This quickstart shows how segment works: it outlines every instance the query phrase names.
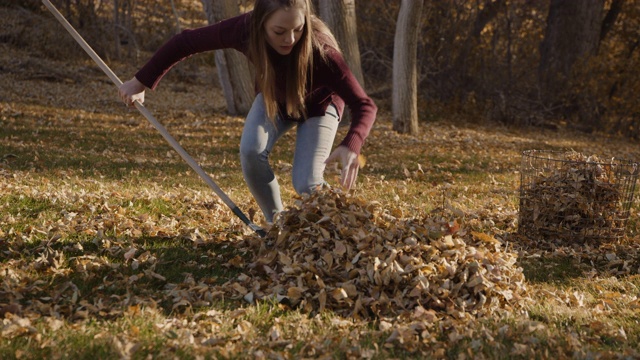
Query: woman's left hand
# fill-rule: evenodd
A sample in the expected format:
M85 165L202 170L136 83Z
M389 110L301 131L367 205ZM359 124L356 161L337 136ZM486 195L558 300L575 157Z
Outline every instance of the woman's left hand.
M339 160L342 166L341 181L341 185L348 190L354 186L360 166L359 158L358 154L350 150L347 146L341 145L335 149L325 162L327 164Z

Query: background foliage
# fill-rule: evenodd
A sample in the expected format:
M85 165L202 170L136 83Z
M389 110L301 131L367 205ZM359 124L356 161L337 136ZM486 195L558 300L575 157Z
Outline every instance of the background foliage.
M456 1L426 1L418 52L420 77L419 81L421 120L426 121L454 112L467 119L486 118L511 125L556 127L567 125L583 130L621 134L637 139L640 135L638 112L633 104L637 103L640 83L638 48L640 28L640 4L636 2L622 2L622 10L601 41L597 55L575 66L573 79L566 89L558 92L550 99L545 99L538 85L539 48L545 32L549 1L508 0ZM181 30L207 24L201 2L196 0L171 0L161 1L139 0L53 0L70 21L95 49L108 60L115 59L141 66L153 51L171 36ZM378 0L356 1L360 45L367 88L383 107L389 107L394 30L400 3ZM0 40L27 47L36 44L42 56L54 58L82 58L86 55L79 51L70 51L74 41L57 33L24 31L54 21L38 0L1 0L1 5L20 9L20 16L4 22ZM199 62L213 62L206 54L177 67L177 76L192 78ZM611 7L611 0L604 1L604 15ZM250 1L237 1L245 10Z

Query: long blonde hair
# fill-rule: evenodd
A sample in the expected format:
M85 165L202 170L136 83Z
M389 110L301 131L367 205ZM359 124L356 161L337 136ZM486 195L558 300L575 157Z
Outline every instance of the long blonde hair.
M275 71L267 52L268 46L264 25L268 18L277 10L292 8L300 9L304 12L305 23L302 34L289 56L290 62L287 67L285 100L286 104L286 115L296 118L306 117L305 97L307 81L312 78L313 60L313 53L314 49L318 51L324 61L326 53L322 45L327 45L340 52L338 44L328 27L318 18L313 13L311 0L256 0L251 18L250 31L250 37L248 49L249 56L255 68L257 85L263 96L268 117L273 120L278 111L276 96L276 76ZM324 42L320 41L318 34L324 35Z

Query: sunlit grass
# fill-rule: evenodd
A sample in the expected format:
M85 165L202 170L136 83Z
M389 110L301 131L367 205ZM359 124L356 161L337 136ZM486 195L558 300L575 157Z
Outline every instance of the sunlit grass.
M461 222L466 228L495 235L517 252L534 302L525 306L526 313L476 319L461 329L437 323L415 337L415 344L388 340L395 329L382 326L383 319L346 319L330 312L310 315L269 298L250 303L241 298L212 298L175 307L180 286L201 284L203 293L246 273L250 255L233 246L250 232L140 115L115 104L112 85L90 80L93 98L79 96L87 84L71 84L65 97L57 83L22 83L19 88L43 90L22 98L6 93L0 108L0 258L4 279L28 288L19 302L24 306L56 297L62 305L30 323L23 334L0 339L0 358L257 358L281 355L291 358L422 358L425 352L436 358L582 358L638 354L640 328L637 275L603 276L608 264L591 264L594 258L579 259L572 255L521 249L516 241L520 152L530 148L571 148L588 153L611 154L624 147L638 154L637 145L620 141L610 148L586 135L488 127L443 121L420 123L424 133L415 137L392 133L389 115L382 111L362 153L369 159L353 192L388 209L397 209L406 219L435 213ZM241 177L238 150L243 118L227 116L196 94L211 90L196 83L190 92L172 92L169 87L148 95L147 106L244 212L254 211L257 222L261 216ZM270 159L281 184L284 203L289 205L295 196L289 179L295 137L289 134L281 139ZM629 225L635 235L640 202L635 200ZM14 316L2 309L2 327L8 335ZM335 187L339 173L330 167L325 178ZM4 83L16 83L11 74L0 74ZM105 310L85 313L85 309L105 305ZM347 130L341 127L335 142L340 141ZM637 262L630 262L633 274L637 274ZM10 272L27 269L18 276Z

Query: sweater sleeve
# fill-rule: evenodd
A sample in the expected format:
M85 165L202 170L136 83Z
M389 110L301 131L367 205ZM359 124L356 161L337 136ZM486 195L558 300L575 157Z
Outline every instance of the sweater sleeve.
M188 29L174 36L159 48L150 59L135 75L138 80L150 89L155 89L162 78L169 70L179 62L195 54L207 51L230 48L245 52L249 31L249 22L250 12L210 25L195 29Z
M342 99L350 110L352 115L350 128L345 137L340 144L359 154L366 138L367 138L375 120L377 112L377 107L373 100L367 95L349 68L341 54L335 50L329 49L327 61L327 66L324 70L328 72L326 79L329 83L329 87Z

